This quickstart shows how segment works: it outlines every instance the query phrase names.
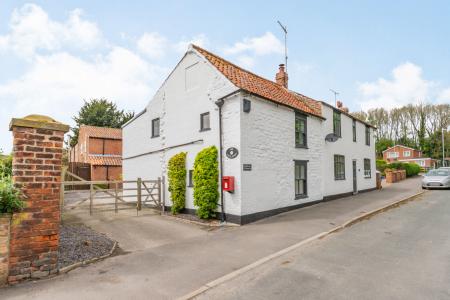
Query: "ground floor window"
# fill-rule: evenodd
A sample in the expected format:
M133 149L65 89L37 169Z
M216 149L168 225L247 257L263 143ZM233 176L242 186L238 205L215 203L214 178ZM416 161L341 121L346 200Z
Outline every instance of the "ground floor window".
M307 161L304 161L299 160L295 161L295 195L296 199L303 198L307 196Z
M370 159L366 159L368 158L364 159L364 177L367 178L371 178L371 166Z
M334 155L334 170L335 180L345 180L345 156L341 155Z

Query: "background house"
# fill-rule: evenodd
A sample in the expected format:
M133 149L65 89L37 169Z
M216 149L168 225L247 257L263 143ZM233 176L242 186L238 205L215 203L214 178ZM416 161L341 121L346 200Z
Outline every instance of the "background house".
M233 193L224 192L222 198L224 205L217 208L219 212L223 209L228 221L244 224L268 216L321 201L374 189L376 185L375 170L375 149L372 126L353 117L341 107L335 107L300 94L288 89L288 76L281 64L273 82L241 68L210 52L192 45L143 111L123 126L124 144L124 180L153 179L163 176L167 177L167 163L172 156L180 152L186 152L187 168L190 174L197 154L203 148L213 145L217 147L222 155L220 163L224 176L235 176L235 189ZM186 199L186 211L195 211L192 185L188 175ZM238 155L233 157L225 154L231 148L238 150ZM166 205L171 206L170 193L166 190ZM331 134L334 138L326 142L325 137Z
M119 180L122 176L122 129L109 128L81 125L79 130L78 143L70 149L69 156L69 171L74 173L87 180Z
M436 160L428 157L423 157L422 151L412 148L401 145L396 145L383 151L383 158L386 162L390 163L398 161L403 162L415 163L427 170L435 167Z

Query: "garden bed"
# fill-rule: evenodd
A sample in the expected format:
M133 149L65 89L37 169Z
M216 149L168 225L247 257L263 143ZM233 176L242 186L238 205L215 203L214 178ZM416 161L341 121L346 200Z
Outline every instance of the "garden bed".
M166 212L162 215L169 217L177 219L181 221L192 223L204 226L216 227L225 226L237 226L239 225L228 223L221 223L221 221L217 219L202 219L195 215L187 213L179 213L175 215L174 215L170 212Z
M79 263L86 263L96 259L105 257L110 255L116 246L116 242L112 240L105 235L95 231L84 225L60 225L60 232L59 249L58 268L60 270L72 265Z

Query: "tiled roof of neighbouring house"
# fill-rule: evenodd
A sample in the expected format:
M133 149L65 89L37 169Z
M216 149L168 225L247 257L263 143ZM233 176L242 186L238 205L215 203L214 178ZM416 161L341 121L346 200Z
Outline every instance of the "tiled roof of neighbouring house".
M228 79L237 87L254 94L280 104L285 105L312 115L322 117L321 106L319 102L303 95L296 93L273 81L264 78L250 72L210 52L195 45L192 47L201 54Z
M94 165L109 166L121 166L122 164L122 158L119 156L103 156L89 155L88 159L90 164Z
M85 134L90 137L102 138L113 139L122 139L122 130L120 129L115 128L99 127L95 126L81 125L80 127L80 131L85 131Z

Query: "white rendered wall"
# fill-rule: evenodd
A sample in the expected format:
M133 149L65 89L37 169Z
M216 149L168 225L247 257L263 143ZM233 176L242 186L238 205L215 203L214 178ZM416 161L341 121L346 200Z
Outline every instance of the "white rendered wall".
M356 121L356 142L353 141L352 118L341 113L341 133L342 137L335 142L327 142L323 140L324 148L324 163L323 167L324 187L324 195L327 196L351 192L353 191L353 178L352 161L356 159L357 165L357 187L359 191L376 187L376 176L375 145L373 129L370 129L370 146L365 145L365 124ZM322 113L326 120L323 124L323 137L333 132L333 108L322 104ZM345 180L335 180L334 175L334 154L345 155ZM369 158L371 161L371 178L364 178L364 158Z
M278 105L263 99L252 97L245 97L251 101L251 113L241 113L241 164L252 164L252 171L242 171L242 215L285 207L322 199L323 195L322 186L322 172L323 142L321 120L314 117L307 116L308 144L308 149L295 148L295 113L293 109ZM295 200L294 177L294 160L308 160L307 171L307 182L308 198Z
M145 179L154 179L161 176L166 176L166 205L171 205L166 172L168 160L174 155L181 152L187 152L187 168L192 170L196 154L202 149L214 145L219 149L219 122L218 109L215 103L217 99L237 89L203 58L194 51L191 51L182 59L146 107L146 113L140 116L123 128L123 174L125 180L134 180L138 177ZM211 130L200 132L200 114L210 111L210 124ZM127 159L129 157L169 147L192 142L197 140L202 140L201 142L135 158ZM151 119L160 118L160 137L151 138ZM192 188L187 187L186 207L194 209ZM241 210L230 205L229 209L237 213Z

